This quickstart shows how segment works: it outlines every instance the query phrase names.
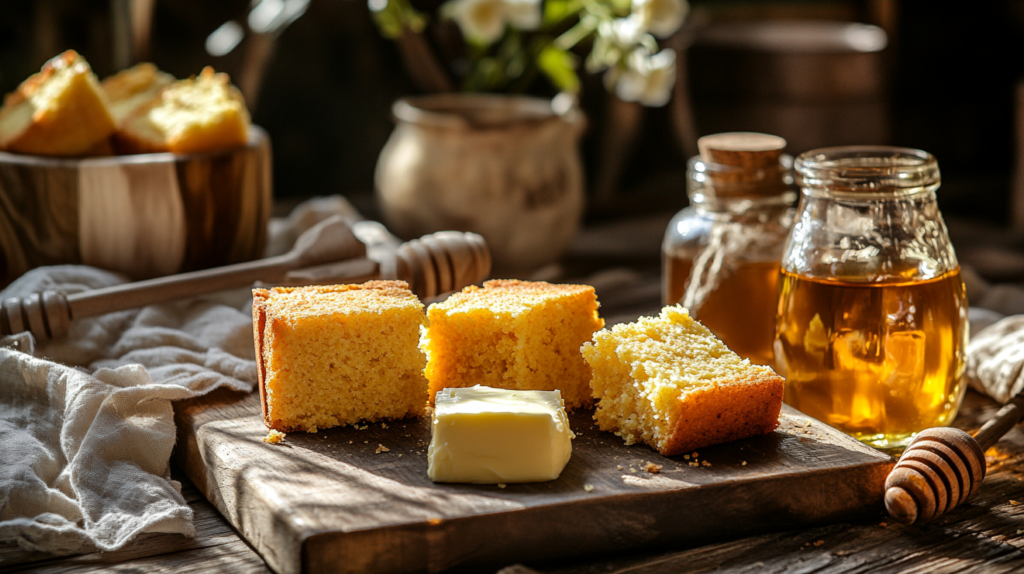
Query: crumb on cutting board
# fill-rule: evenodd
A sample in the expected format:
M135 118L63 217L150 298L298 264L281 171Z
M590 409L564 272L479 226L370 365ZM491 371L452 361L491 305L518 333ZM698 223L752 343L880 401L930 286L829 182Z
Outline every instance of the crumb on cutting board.
M286 437L286 433L284 433L274 429L270 429L267 435L262 440L267 443L272 444L277 444L283 441Z

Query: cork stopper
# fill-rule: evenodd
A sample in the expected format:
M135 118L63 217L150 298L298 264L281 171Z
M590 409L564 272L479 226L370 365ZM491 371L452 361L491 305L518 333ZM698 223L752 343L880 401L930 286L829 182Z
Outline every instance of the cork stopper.
M700 137L697 147L716 195L722 197L777 195L790 189L785 182L785 170L782 166L781 160L787 141L775 135L747 132L730 132Z

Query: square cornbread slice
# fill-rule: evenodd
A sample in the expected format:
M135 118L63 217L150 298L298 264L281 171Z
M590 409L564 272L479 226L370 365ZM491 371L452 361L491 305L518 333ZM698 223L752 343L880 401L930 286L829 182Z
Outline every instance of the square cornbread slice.
M265 425L280 432L307 431L365 421L389 420L423 414L427 401L427 383L423 375L425 359L418 346L419 332L425 320L422 304L403 281L372 281L364 284L292 288L254 289L253 294L253 322L261 401Z
M642 317L633 323L617 325L594 334L594 342L583 345L582 352L593 371L592 388L598 403L594 418L602 430L615 432L629 444L640 442L650 445L666 456L680 454L706 446L770 432L777 427L783 394L784 380L767 367L753 365L730 350L705 327L691 318L682 306L667 306L658 317Z
M605 323L598 316L598 304L593 287L584 285L564 285L513 280L496 280L484 283L483 288L471 286L441 302L430 306L427 313L429 326L422 340L428 359L425 373L430 385L431 400L442 388L470 387L476 385L515 390L559 390L568 409L592 404L589 382L590 369L578 350Z

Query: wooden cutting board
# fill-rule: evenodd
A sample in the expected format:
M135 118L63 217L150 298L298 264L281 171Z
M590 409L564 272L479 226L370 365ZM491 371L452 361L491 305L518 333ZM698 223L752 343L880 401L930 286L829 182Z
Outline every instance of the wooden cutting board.
M277 572L391 572L440 571L454 566L487 567L565 556L587 556L642 547L691 545L708 540L852 519L881 512L884 480L894 462L890 457L786 406L779 430L771 434L699 450L696 457L663 457L644 445L625 446L620 438L592 427L590 411L573 413L569 419L577 435L571 460L559 479L548 483L497 485L434 484L428 480L426 454L430 433L427 419L323 430L315 434L292 433L279 445L266 444L258 395L221 391L177 405L178 459L193 482ZM647 462L663 466L658 473L645 472Z

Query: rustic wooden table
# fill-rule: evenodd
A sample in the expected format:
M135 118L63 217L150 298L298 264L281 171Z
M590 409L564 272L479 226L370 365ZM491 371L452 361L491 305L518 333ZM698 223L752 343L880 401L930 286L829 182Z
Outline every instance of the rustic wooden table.
M672 547L641 553L609 555L553 562L507 565L500 574L592 574L674 572L785 572L789 573L936 572L951 573L1024 571L1024 434L1018 426L986 454L989 472L977 498L929 525L906 527L890 521L880 507L874 519L730 540L711 541L699 547ZM22 551L12 545L0 545L0 572L270 572L260 556L242 539L177 468L171 474L183 484L183 493L195 513L196 539L186 539L179 535L143 534L120 551L60 557ZM629 265L633 270L618 269L591 276L601 293L602 313L611 323L658 309L660 288L656 259L635 260L629 252L609 253L594 243L600 237L584 234L575 253L579 268L569 269L570 276L579 276L576 271L592 271L594 258ZM970 390L954 425L972 432L997 411L996 403ZM637 229L618 229L620 234L659 235L665 226L656 222ZM698 517L680 516L680 520L692 520Z
M593 574L673 572L764 572L811 573L906 572L932 573L1013 572L1024 570L1024 435L1018 427L987 453L989 473L977 498L931 525L906 527L889 521L881 508L876 519L718 542L698 547L666 548L656 552L577 559L539 564L517 565L506 569L502 574ZM195 513L196 539L166 534L143 534L120 551L61 557L24 552L12 546L0 546L0 572L78 572L270 572L262 560L178 470L171 472L183 485L183 493ZM968 393L955 426L973 431L997 410L995 403L972 391Z

